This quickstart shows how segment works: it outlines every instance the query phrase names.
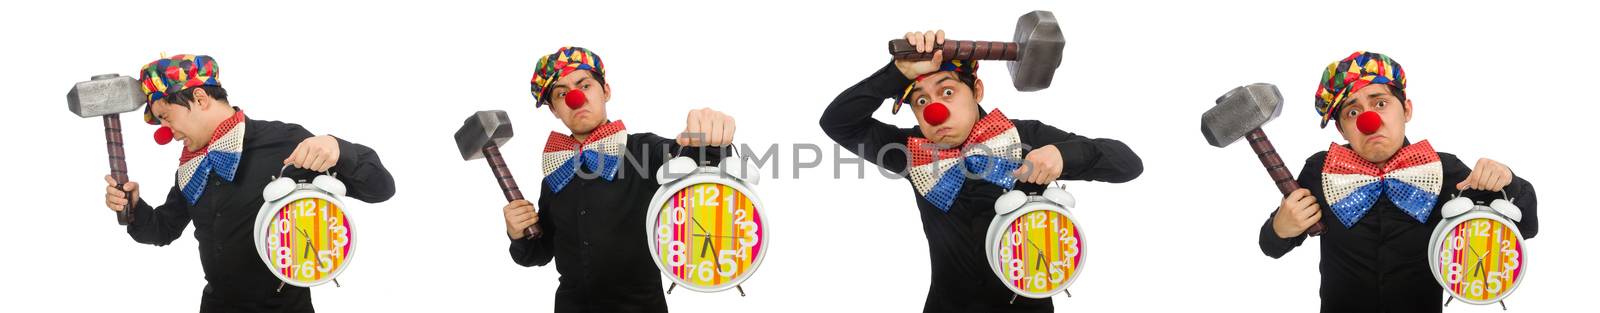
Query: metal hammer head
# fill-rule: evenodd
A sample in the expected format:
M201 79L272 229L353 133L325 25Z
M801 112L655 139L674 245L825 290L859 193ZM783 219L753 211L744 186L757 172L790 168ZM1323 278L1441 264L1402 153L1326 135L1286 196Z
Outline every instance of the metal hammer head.
M465 120L463 126L453 135L464 160L470 160L483 158L483 148L491 144L498 146L504 145L513 135L512 125L506 112L502 110L490 110L486 111L479 111L470 116Z
M1052 12L1040 10L1031 12L1019 17L1013 41L1020 45L1016 61L1006 63L1018 91L1035 91L1050 87L1054 73L1061 63L1065 42L1064 37Z
M138 110L144 103L144 95L136 78L115 74L94 75L89 81L76 83L67 96L69 110L80 117L96 117L116 114Z
M1225 147L1280 115L1283 98L1276 85L1264 83L1257 83L1234 88L1216 100L1216 106L1202 114L1201 130L1209 144L1216 147Z

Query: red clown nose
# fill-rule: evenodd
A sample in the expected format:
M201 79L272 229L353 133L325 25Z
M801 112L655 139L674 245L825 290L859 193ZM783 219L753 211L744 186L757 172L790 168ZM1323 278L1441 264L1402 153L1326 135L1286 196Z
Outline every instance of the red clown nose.
M923 109L923 118L931 125L940 125L948 119L950 113L947 107L941 103L934 102Z
M566 105L570 108L575 110L582 107L586 102L586 95L582 92L575 92L568 92L564 99Z
M153 136L156 143L160 145L165 145L171 142L174 137L172 130L168 127L162 126L155 131Z
M1376 132L1383 124L1383 120L1376 112L1369 111L1359 115L1357 121L1358 130L1364 134L1371 134Z

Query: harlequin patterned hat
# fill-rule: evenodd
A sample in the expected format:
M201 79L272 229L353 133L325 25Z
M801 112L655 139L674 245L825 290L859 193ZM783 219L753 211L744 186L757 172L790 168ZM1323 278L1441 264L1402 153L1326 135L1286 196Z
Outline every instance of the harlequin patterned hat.
M603 63L598 55L585 48L568 46L558 49L555 53L542 57L537 61L535 71L531 81L531 92L534 98L536 108L543 105L548 98L549 86L562 77L578 70L590 70L597 79L602 79L605 73Z
M1357 51L1339 61L1331 63L1324 72L1316 96L1316 110L1322 116L1321 127L1325 128L1329 120L1343 108L1345 97L1350 93L1372 84L1386 84L1394 87L1403 93L1406 85L1405 73L1399 63L1382 54L1363 51Z
M164 98L169 95L192 87L205 86L221 86L217 79L219 73L217 65L211 56L200 55L181 54L153 61L141 68L139 80L142 90L147 97L144 115L146 123L153 125L159 125L160 121L152 115L150 104Z

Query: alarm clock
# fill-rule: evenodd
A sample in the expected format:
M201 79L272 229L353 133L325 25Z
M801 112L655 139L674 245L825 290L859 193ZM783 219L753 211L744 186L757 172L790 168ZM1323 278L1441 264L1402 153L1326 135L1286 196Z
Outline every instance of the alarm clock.
M1068 210L1076 205L1073 195L1061 187L1048 187L1038 194L1030 194L1020 190L1011 190L995 201L996 216L991 221L984 241L987 260L994 273L1007 288L1017 295L1030 298L1047 298L1064 291L1076 279L1083 268L1086 257L1086 243L1082 228Z
M285 283L301 287L310 287L333 281L349 265L356 241L353 228L341 199L345 193L345 185L333 176L320 175L307 182L283 176L281 168L279 175L263 189L263 205L258 214L254 229L254 240L259 255L269 271Z
M744 294L740 284L751 276L761 264L770 246L771 229L760 198L753 191L753 187L759 180L759 167L745 165L740 157L727 157L719 167L701 165L687 157L675 157L657 170L656 177L661 186L652 198L645 222L648 247L655 264L674 284L666 292L679 285L698 292L716 292L736 287Z
M1519 286L1526 272L1527 259L1523 237L1514 222L1520 221L1522 213L1502 191L1502 198L1494 200L1486 205L1458 195L1444 204L1440 211L1442 220L1434 230L1429 245L1430 269L1435 279L1451 297L1472 304L1488 304L1501 301Z

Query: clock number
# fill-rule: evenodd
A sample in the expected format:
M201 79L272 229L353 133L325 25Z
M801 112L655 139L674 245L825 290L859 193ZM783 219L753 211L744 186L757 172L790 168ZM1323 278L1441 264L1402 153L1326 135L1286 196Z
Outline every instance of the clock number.
M308 199L306 200L301 200L298 204L299 210L300 211L296 212L297 217L305 217L314 216L315 211L316 207L316 201Z
M275 263L279 269L290 267L292 264L292 259L290 255L292 250L288 247L278 247L274 252L275 259Z
M1046 273L1040 272L1034 275L1031 282L1034 289L1043 289L1047 287L1046 282Z
M1487 289L1489 293L1494 294L1498 294L1501 292L1503 285L1503 281L1506 275L1502 272L1494 271L1490 271L1487 276L1488 284Z
M301 277L307 278L311 278L316 274L314 261L310 260L306 260L299 266L298 271Z
M1475 235L1479 237L1488 237L1489 235L1490 226L1489 221L1479 220L1473 222L1473 227L1475 231Z
M1009 239L1010 245L1020 245L1023 240L1023 236L1021 232L1014 231L1009 233Z
M349 242L348 228L341 224L333 224L329 227L329 231L334 234L333 243L334 247L341 248L345 247Z
M699 280L704 281L710 281L713 277L713 268L716 268L710 260L703 260L696 269L696 276Z
M739 253L734 250L724 249L719 252L718 262L727 268L718 267L717 274L723 277L731 277L738 272L738 263L734 257Z
M679 206L673 206L670 210L670 220L673 224L677 225L681 225L685 223L688 218L686 208Z
M1450 263L1447 267L1447 271L1446 280L1450 285L1459 284L1462 279L1462 268L1461 264L1457 263Z
M713 185L703 186L695 189L698 196L698 200L696 204L703 207L706 206L715 207L720 205L718 198L720 198L720 189Z
M667 262L670 267L677 267L682 266L687 263L686 246L683 242L676 241L668 243L668 253Z
M1479 280L1475 281L1472 281L1468 288L1469 293L1476 297L1482 297L1484 290L1484 281Z
M287 218L279 218L276 223L277 224L276 228L277 228L279 234L288 234L290 229L292 225Z
M672 240L671 235L671 228L667 225L664 224L657 227L658 243L661 244L665 244Z
M734 212L735 218L736 234L743 232L739 237L738 241L741 247L749 247L760 241L759 235L757 233L759 229L759 225L754 222L746 220L746 210L739 209Z
M1451 244L1451 248L1458 251L1463 249L1465 245L1465 240L1463 236L1456 235L1458 236L1452 236L1450 246Z
M1066 237L1065 243L1066 247L1063 251L1063 255L1067 258L1074 258L1078 256L1080 252L1079 243L1076 237Z
M1047 219L1046 213L1042 212L1038 212L1029 215L1030 217L1031 224L1030 228L1046 228L1045 223Z
M1067 263L1063 261L1055 261L1050 263L1049 274L1050 272L1050 282L1056 284L1060 284L1066 277L1065 268Z
M327 249L318 251L318 258L321 264L317 268L317 270L323 273L327 273L331 271L334 267L334 263L332 258L335 252L332 250L325 250Z

